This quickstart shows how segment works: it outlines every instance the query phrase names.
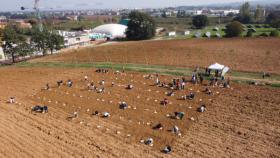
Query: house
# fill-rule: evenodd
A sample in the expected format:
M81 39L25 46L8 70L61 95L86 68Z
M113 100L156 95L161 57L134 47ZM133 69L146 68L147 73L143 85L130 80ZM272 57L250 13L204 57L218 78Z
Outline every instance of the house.
M171 37L172 36L176 36L176 32L174 30L173 32L169 32L168 31L167 36Z
M4 54L3 49L4 48L0 47L0 61L4 61L6 59Z
M3 22L7 22L7 18L4 16L0 16L0 23Z
M89 44L91 40L88 33L80 31L76 32L60 31L58 31L59 35L63 36L64 38L64 46L67 47L80 46L84 45Z
M156 30L156 34L158 34L166 30L164 29L166 28L161 27L157 27Z
M187 29L184 33L185 36L190 35L190 31L188 30Z
M31 29L32 27L32 25L28 22L23 21L25 20L16 20L15 22L17 23L19 27L25 29L26 28L27 29Z

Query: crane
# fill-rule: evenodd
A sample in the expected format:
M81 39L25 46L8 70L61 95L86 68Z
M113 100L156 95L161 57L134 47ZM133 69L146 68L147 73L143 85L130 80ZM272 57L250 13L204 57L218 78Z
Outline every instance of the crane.
M37 21L38 19L38 26L40 31L43 31L43 28L41 15L39 7L39 1L41 0L36 0L34 1L34 5L33 9L35 10ZM21 9L21 10L25 10L29 8L27 8L22 6Z
M38 24L40 32L41 31L43 31L43 27L42 22L41 15L39 7L39 0L35 0L34 4L34 8L33 9L35 10L37 19L38 19Z

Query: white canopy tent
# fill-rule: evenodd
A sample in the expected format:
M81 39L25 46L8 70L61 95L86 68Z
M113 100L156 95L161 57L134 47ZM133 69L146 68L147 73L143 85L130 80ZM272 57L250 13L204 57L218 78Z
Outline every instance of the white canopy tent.
M207 68L210 70L216 70L221 72L221 76L223 76L229 71L229 67L222 65L218 63L215 63L211 65Z
M216 63L211 65L207 68L209 69L214 70L222 70L225 66L218 63Z

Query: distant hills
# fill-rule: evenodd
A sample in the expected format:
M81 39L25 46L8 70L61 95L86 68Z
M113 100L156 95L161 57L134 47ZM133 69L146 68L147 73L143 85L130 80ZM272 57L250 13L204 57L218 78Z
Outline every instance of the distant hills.
M176 8L184 9L199 8L207 7L218 8L234 8L239 9L239 7L245 2L232 2L230 3L220 3L214 4L216 3L205 5L189 6L180 6ZM270 7L279 7L280 10L280 0L256 0L254 1L248 1L252 7L257 7L255 6L260 5Z
M272 5L276 4L280 5L280 0L258 0L254 1L249 1L249 3L253 6L255 6L259 4L260 5L264 5L264 6L268 5ZM221 5L219 6L227 5L234 6L236 7L241 5L245 2L234 2L232 3L216 4L211 4L214 5L219 5L217 6Z

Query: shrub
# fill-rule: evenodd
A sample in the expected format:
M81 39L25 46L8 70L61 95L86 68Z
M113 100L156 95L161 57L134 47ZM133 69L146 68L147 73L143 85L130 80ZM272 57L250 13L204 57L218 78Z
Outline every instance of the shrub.
M263 33L258 36L264 37L268 37L268 34L267 33Z
M253 26L252 25L248 25L247 28L253 28Z
M273 37L278 37L279 36L279 32L276 30L274 30L270 32L270 36Z
M209 21L208 22L208 17L204 15L196 15L198 16L194 16L192 20L193 25L197 28L199 29L204 27L208 25Z
M136 11L132 11L129 15L130 22L129 20L128 25L128 27L126 31L126 33L127 39L132 40L143 40L152 38L155 34L155 30L156 26L154 19L150 16L148 14Z
M226 31L225 29L226 37L236 37L241 36L243 31L243 27L241 23L237 21L234 21L232 22L226 26Z
M253 36L253 32L250 30L248 30L246 36L247 37L252 37Z
M251 28L249 29L247 30L253 32L258 32L253 28Z
M255 25L256 28L261 28L263 26L259 25Z

